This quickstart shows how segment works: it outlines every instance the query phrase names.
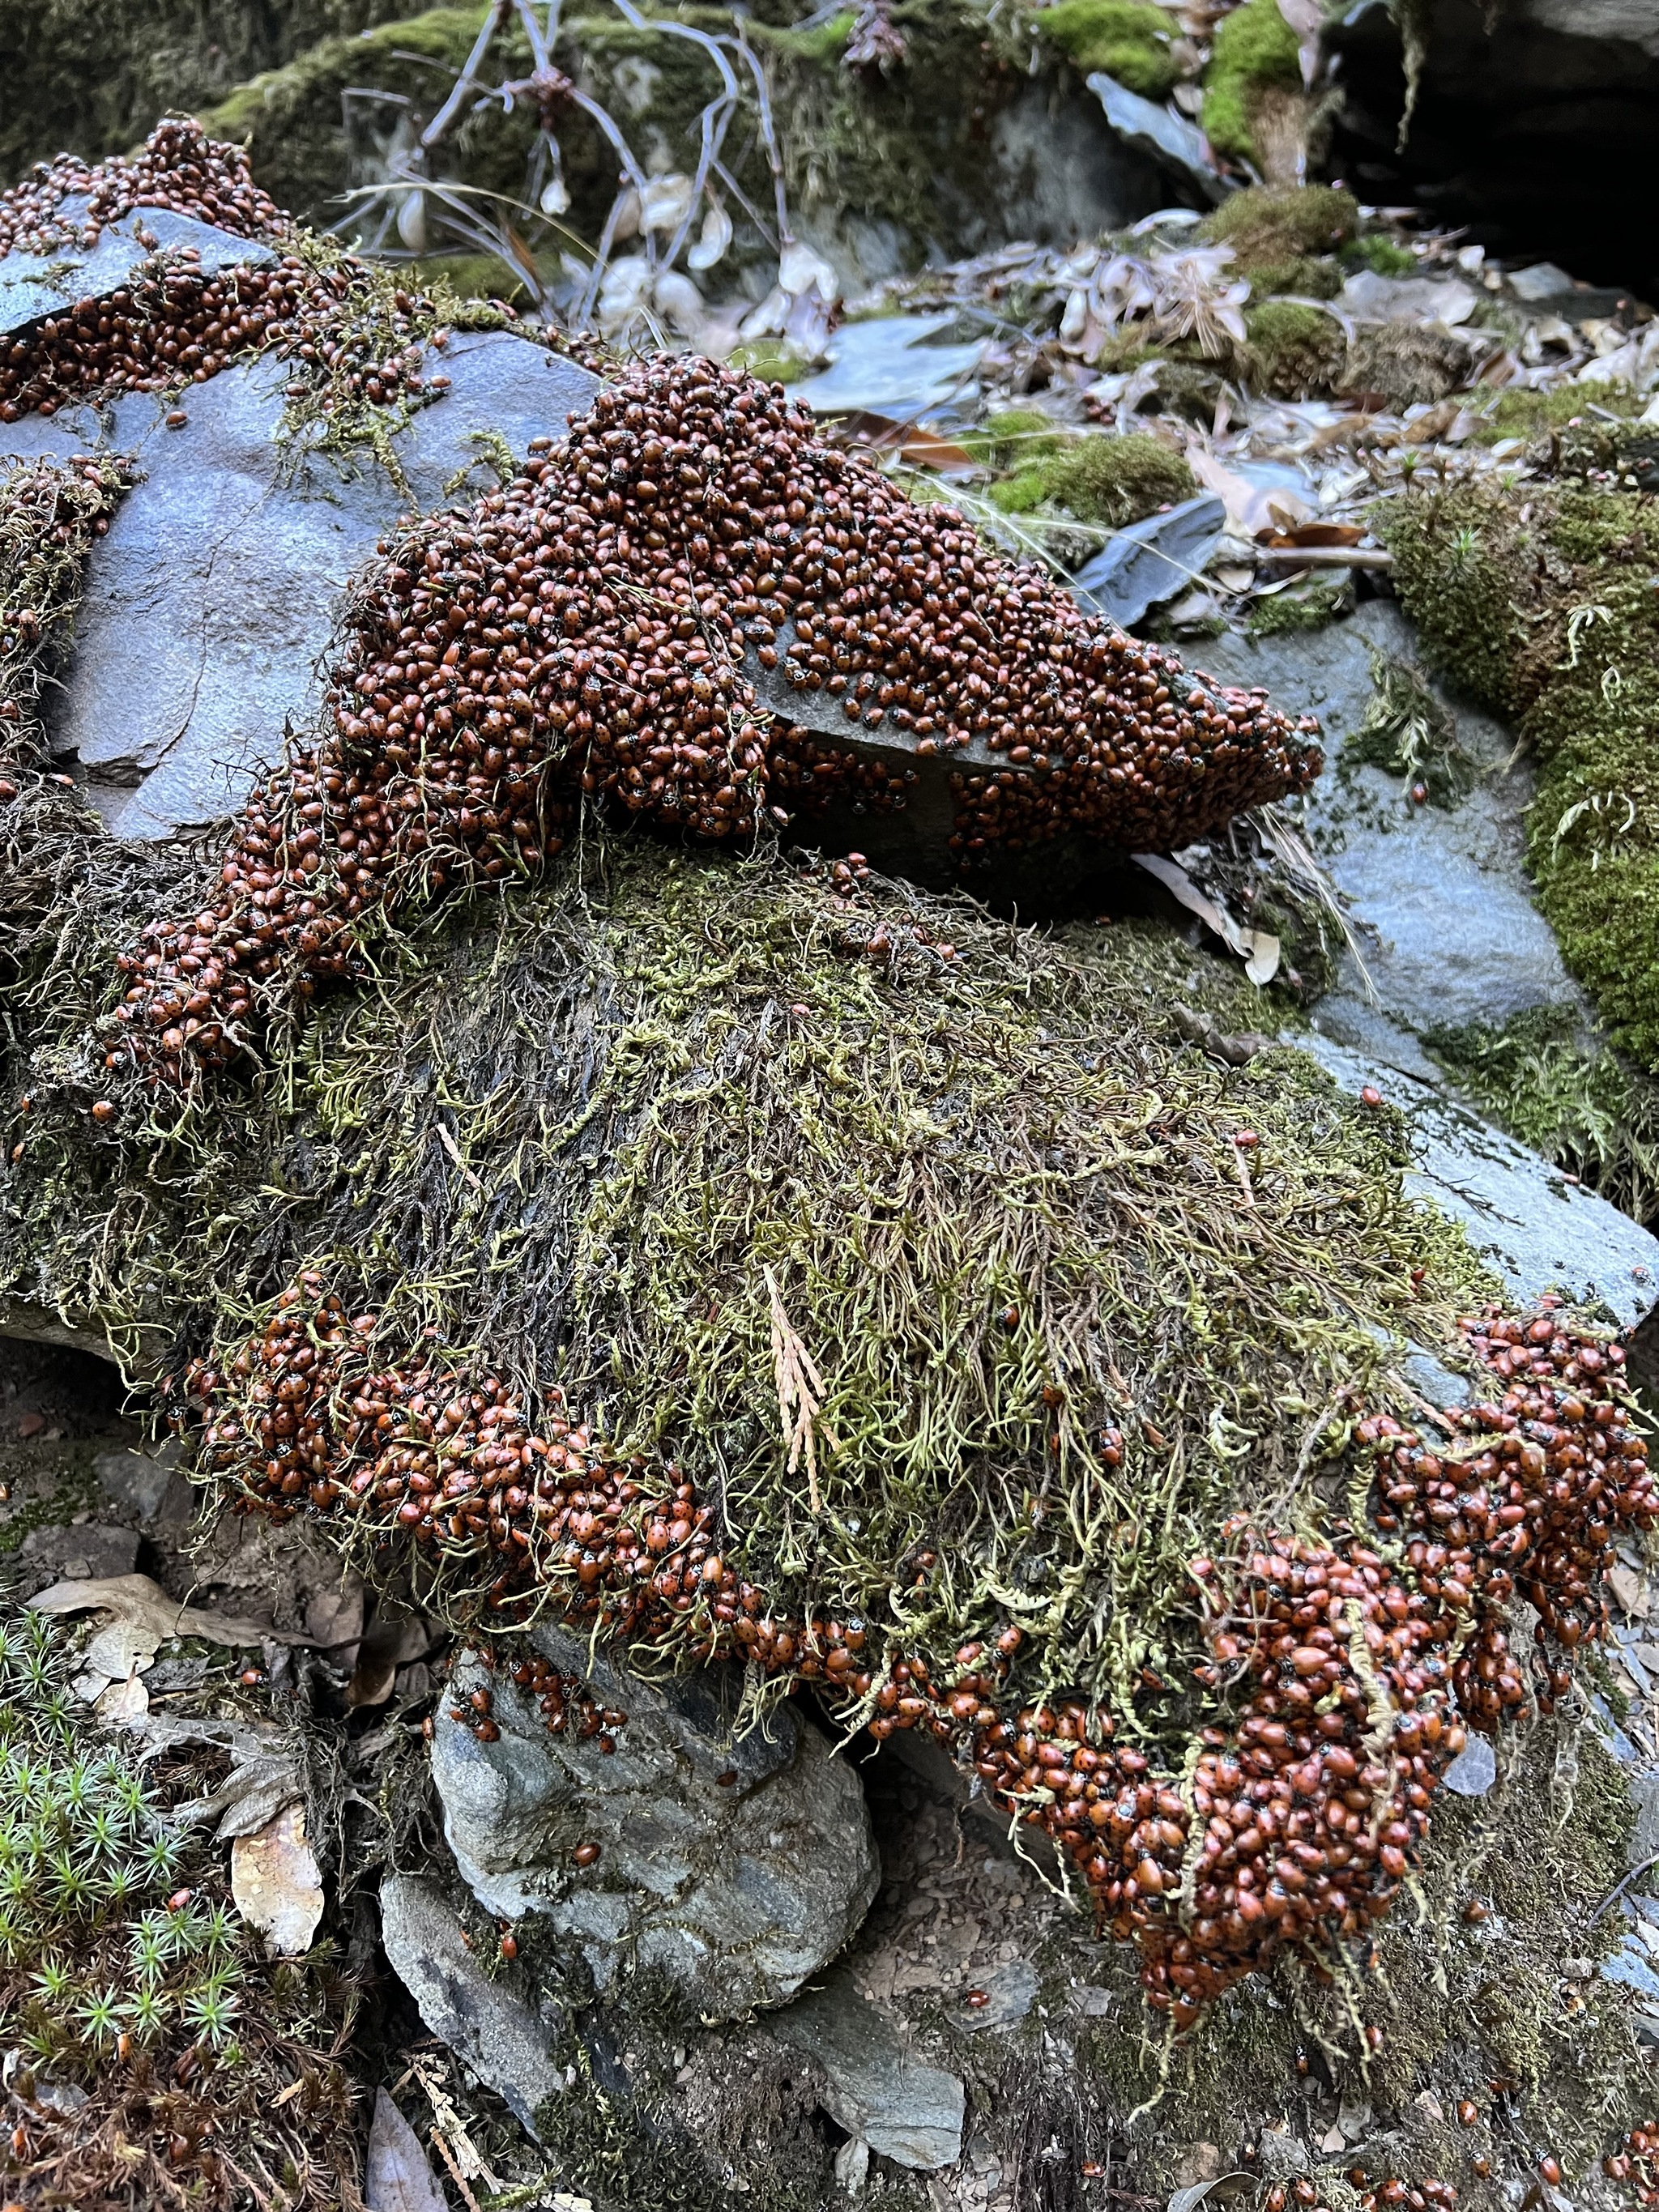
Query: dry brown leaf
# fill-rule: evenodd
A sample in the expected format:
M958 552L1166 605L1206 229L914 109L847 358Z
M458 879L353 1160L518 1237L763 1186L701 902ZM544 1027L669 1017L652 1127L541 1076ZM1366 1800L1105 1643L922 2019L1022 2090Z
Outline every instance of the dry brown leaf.
M386 1611L379 1613L362 1637L355 1668L345 1691L345 1702L352 1708L372 1707L384 1703L391 1695L398 1667L424 1656L433 1647L435 1638L430 1624L421 1616Z
M303 1808L291 1803L256 1833L237 1837L231 1848L232 1897L243 1918L264 1937L267 1951L272 1956L297 1957L308 1951L323 1910L324 1898L320 1869L306 1832Z
M368 2212L448 2212L447 2205L416 2132L383 2088L377 2091L368 2148L365 2191Z
M313 1643L309 1637L281 1632L258 1621L222 1615L171 1599L150 1577L135 1573L119 1577L57 1582L29 1600L30 1607L50 1614L63 1615L97 1609L108 1611L120 1620L153 1630L159 1642L191 1636L232 1648L264 1642L304 1645Z
M131 1726L143 1720L148 1713L149 1705L149 1693L141 1677L135 1674L123 1680L112 1681L95 1700L93 1709L99 1719L111 1725Z

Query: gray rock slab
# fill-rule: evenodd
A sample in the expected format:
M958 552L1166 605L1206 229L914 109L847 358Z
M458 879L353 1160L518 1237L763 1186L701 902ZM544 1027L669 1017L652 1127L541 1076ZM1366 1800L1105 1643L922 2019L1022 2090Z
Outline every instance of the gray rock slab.
M984 1976L981 1988L988 2002L968 2012L959 2024L970 2033L1006 2030L1028 2015L1040 1991L1041 1981L1036 1969L1027 1960L1012 1960Z
M152 840L234 813L260 769L280 757L286 727L308 726L320 703L323 669L352 574L410 499L366 449L337 457L283 441L284 366L272 359L237 362L184 395L185 428L166 428L167 398L131 394L103 410L81 406L0 428L0 453L33 459L100 449L133 454L143 474L94 551L70 665L50 727L54 750L79 761L92 800L114 835ZM394 443L418 505L471 499L493 478L483 473L480 437L493 433L520 459L532 436L562 436L570 410L585 408L599 385L589 373L525 338L502 332L463 336L427 356L428 373L450 376L449 391L417 413Z
M1322 630L1255 640L1233 634L1206 641L1194 654L1212 674L1230 684L1265 686L1288 713L1316 714L1323 726L1328 764L1305 807L1308 837L1346 902L1362 941L1365 974L1350 957L1318 1012L1319 1026L1353 1046L1428 1081L1438 1073L1416 1039L1431 1028L1502 1023L1529 1007L1562 1005L1587 1020L1588 1005L1564 965L1553 933L1534 905L1525 858L1525 811L1533 793L1532 774L1502 725L1476 710L1453 703L1455 739L1478 773L1474 788L1456 808L1412 805L1406 781L1376 766L1343 760L1343 745L1359 731L1375 692L1371 652L1415 664L1415 634L1395 603L1377 599Z
M1098 97L1111 129L1127 143L1193 184L1212 204L1223 199L1235 187L1219 173L1204 131L1171 107L1161 106L1128 89L1104 71L1088 76L1086 88Z
M1497 1778L1498 1769L1495 1750L1490 1740L1483 1735L1471 1733L1463 1750L1452 1762L1442 1778L1444 1786L1462 1796L1482 1796L1489 1793Z
M88 297L100 298L118 289L141 264L160 253L173 258L189 254L192 269L210 276L228 267L258 265L276 258L271 248L182 213L161 208L145 208L105 227L90 252L68 248L43 257L15 251L0 257L0 335L15 336L37 321ZM141 228L155 243L152 246L139 239Z
M1408 1194L1426 1200L1464 1227L1472 1244L1488 1259L1519 1304L1529 1304L1547 1291L1559 1291L1577 1304L1605 1308L1621 1328L1632 1328L1659 1303L1659 1240L1598 1195L1566 1182L1559 1170L1448 1096L1316 1032L1296 1038L1351 1096L1372 1085L1409 1119L1415 1163L1404 1177Z
M867 2142L872 2151L911 2170L931 2171L952 2165L961 2157L965 2105L964 2086L956 2075L921 2061L907 2048L892 2021L860 1992L843 1971L799 1997L767 2023L769 2033L815 2059L826 2078L823 2108L852 2136Z
M1164 514L1152 515L1118 532L1073 577L1068 588L1085 608L1103 614L1125 629L1139 620L1152 605L1174 598L1200 577L1225 527L1225 507L1219 497L1208 493L1179 503Z
M441 2039L503 2100L533 2136L536 2112L549 2097L563 2090L565 2077L550 2054L558 2021L538 2014L510 1990L491 1980L463 1939L462 1927L435 1884L419 1876L393 1873L383 1880L380 1896L383 1942L389 1961L414 2000L428 2030Z
M1336 301L1337 307L1359 322L1438 323L1451 327L1468 322L1481 296L1471 286L1455 278L1390 277L1366 269L1348 278Z
M553 1735L537 1705L512 1684L464 1658L453 1676L460 1693L489 1681L499 1737L485 1744L440 1705L432 1761L449 1843L461 1872L486 1910L511 1920L537 1911L581 1951L602 1990L626 1971L653 1966L666 1975L711 2019L781 2003L832 1959L860 1924L878 1886L878 1866L859 1777L816 1729L788 1705L744 1733L737 1727L740 1678L721 1670L651 1684L630 1676L564 1632L545 1626L532 1638L562 1673L586 1678L599 1705L629 1714L610 1754L572 1730ZM593 1865L578 1868L573 1854L583 1842L600 1846Z

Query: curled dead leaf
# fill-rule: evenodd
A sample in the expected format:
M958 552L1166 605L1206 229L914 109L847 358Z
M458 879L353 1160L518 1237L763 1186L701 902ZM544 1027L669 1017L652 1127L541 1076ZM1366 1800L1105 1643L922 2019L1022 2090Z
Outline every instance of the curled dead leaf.
M231 1852L231 1884L234 1900L243 1918L264 1937L269 1954L297 1958L309 1949L322 1913L324 1900L321 1871L307 1833L303 1808L293 1803L282 1809L262 1830L236 1838Z

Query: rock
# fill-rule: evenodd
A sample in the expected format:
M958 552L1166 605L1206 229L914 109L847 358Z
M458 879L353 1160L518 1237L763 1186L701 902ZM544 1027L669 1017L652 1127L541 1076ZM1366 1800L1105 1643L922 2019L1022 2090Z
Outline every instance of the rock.
M140 1538L134 1530L98 1523L34 1529L23 1538L20 1556L27 1575L31 1592L55 1581L99 1580L131 1574L136 1570Z
M1487 1795L1498 1778L1496 1754L1491 1741L1483 1735L1471 1734L1462 1752L1453 1761L1443 1778L1443 1786L1461 1796L1474 1797Z
M1028 1960L1014 1960L984 1975L981 1986L988 2002L968 2012L959 2024L969 2032L1002 2029L1012 2026L1029 2014L1041 1988L1039 1974Z
M964 2086L957 2076L918 2060L907 2050L889 2017L860 1995L845 1971L830 1976L823 1985L804 1995L767 2023L771 2035L809 2054L827 2077L823 2107L851 2136L866 2141L872 2152L911 2170L931 2171L954 2164L961 2157L965 2105Z
M564 2089L564 2076L550 2054L557 2015L539 2014L507 1989L491 1980L464 1941L461 1926L434 1883L416 1875L392 1874L384 1879L380 1891L382 1939L388 1960L416 2004L424 2024L504 2100L527 2130L535 2135L535 2113L549 2097Z
M1573 292L1573 280L1566 271L1549 262L1542 262L1508 272L1505 280L1516 296L1527 304L1537 304Z
M82 299L102 297L124 284L135 269L158 252L171 257L188 257L191 273L210 276L227 268L270 263L276 258L271 248L168 208L145 207L104 227L95 247L88 253L62 248L41 257L14 251L0 258L0 336L16 337L46 317L71 307ZM76 220L76 200L70 198L63 204L65 218ZM141 228L153 244L139 240Z
M1528 1305L1545 1291L1558 1289L1576 1303L1606 1308L1621 1328L1632 1328L1659 1303L1659 1241L1605 1200L1565 1180L1558 1170L1443 1093L1396 1070L1387 1068L1316 1032L1288 1040L1304 1045L1350 1095L1372 1085L1405 1113L1410 1124L1416 1165L1406 1176L1406 1188L1462 1225L1474 1247L1492 1261L1519 1305Z
M1175 598L1202 574L1225 527L1226 512L1221 498L1205 493L1118 531L1073 577L1070 588L1081 605L1127 628L1137 622L1152 605Z
M1407 122L1402 12L1375 3L1332 11L1326 48L1337 59L1342 103L1334 119L1329 173L1346 177L1363 200L1420 205L1437 225L1473 224L1489 253L1548 256L1599 281L1651 295L1656 264L1648 205L1659 112L1659 14L1649 0L1510 0L1497 12L1480 0L1425 0L1410 12L1412 109Z
M1453 708L1453 738L1475 773L1474 787L1456 807L1412 805L1404 780L1376 765L1343 761L1343 745L1359 731L1376 691L1371 654L1413 664L1415 634L1397 605L1380 599L1320 631L1253 640L1232 634L1206 642L1200 655L1207 670L1225 683L1266 686L1289 713L1317 714L1324 729L1328 764L1305 807L1309 839L1348 908L1364 945L1364 974L1350 957L1315 1015L1319 1026L1342 1042L1432 1083L1444 1078L1417 1040L1425 1030L1500 1024L1537 1006L1563 1006L1587 1017L1587 1005L1564 964L1552 930L1534 905L1525 854L1525 816L1534 782L1508 732L1492 718L1461 705Z
M33 457L103 449L135 454L143 473L95 550L76 623L75 654L51 723L52 750L80 763L92 801L116 835L152 839L234 812L259 767L280 755L285 724L308 725L320 702L319 665L338 622L349 576L410 500L365 448L338 458L282 442L286 368L275 359L239 361L187 394L184 429L165 428L166 399L128 394L101 412L81 406L0 427L0 453ZM562 435L567 414L590 398L598 380L573 363L509 332L456 338L442 356L429 349L426 372L450 374L449 393L420 410L393 442L416 499L424 506L477 496L480 435L498 433L519 458L531 434Z
M1097 96L1112 130L1130 147L1146 155L1192 185L1213 204L1220 202L1235 188L1219 172L1204 131L1174 109L1137 94L1103 71L1089 75L1086 87Z
M182 1449L176 1439L168 1439L153 1452L139 1449L99 1453L93 1461L94 1469L104 1496L119 1510L131 1514L145 1528L163 1523L170 1529L181 1529L189 1520L194 1500L193 1486L178 1466Z
M603 1990L625 1969L654 1967L669 1977L707 2017L725 2018L783 2002L836 1954L861 1923L879 1883L878 1863L858 1775L788 1704L744 1735L736 1729L740 1677L718 1671L652 1685L623 1674L600 1656L590 1663L586 1640L545 1626L531 1640L567 1676L584 1677L599 1705L628 1712L610 1754L572 1729L554 1736L531 1698L467 1658L455 1670L456 1702L488 1680L500 1737L483 1743L440 1704L432 1759L448 1838L463 1875L488 1911L512 1920L534 1911L579 1947ZM584 1842L600 1847L592 1868L577 1868L571 1855Z

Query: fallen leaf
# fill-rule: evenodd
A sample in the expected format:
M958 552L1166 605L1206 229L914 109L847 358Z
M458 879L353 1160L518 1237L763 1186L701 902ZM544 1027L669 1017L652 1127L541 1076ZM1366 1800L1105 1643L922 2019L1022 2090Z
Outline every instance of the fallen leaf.
M365 2191L368 2212L447 2212L447 2205L416 2132L383 2088L377 2091L368 2148Z
M141 1678L135 1674L123 1680L112 1681L96 1700L93 1709L98 1718L111 1725L129 1726L143 1720L149 1711L149 1693Z
M1223 499L1230 534L1249 541L1263 533L1284 531L1313 517L1310 505L1286 485L1257 485L1226 465L1197 443L1188 448L1187 459L1201 485Z
M1628 1614L1645 1618L1650 1611L1650 1601L1645 1578L1620 1562L1613 1565L1608 1571L1607 1578L1609 1587L1622 1609Z
M235 1838L231 1852L231 1884L234 1901L245 1920L264 1937L269 1954L296 1958L309 1950L325 1903L320 1869L306 1832L303 1808L295 1803L283 1809L263 1830Z
M354 1575L346 1574L338 1588L314 1592L305 1607L306 1630L319 1649L334 1651L356 1644L362 1635L366 1597L362 1580Z
M1304 89L1312 90L1320 72L1322 40L1327 21L1326 10L1322 0L1277 0L1279 15L1297 40L1300 66Z
M173 1600L149 1576L133 1574L105 1578L63 1581L51 1585L27 1601L32 1608L57 1616L97 1609L110 1611L118 1620L153 1629L158 1642L191 1636L232 1648L265 1642L307 1645L314 1640L306 1636L283 1632L256 1620L224 1616Z
M1316 520L1296 523L1288 532L1275 537L1271 542L1276 545L1290 545L1300 548L1319 546L1352 546L1358 544L1366 533L1359 525Z
M118 1618L93 1635L83 1655L84 1664L119 1681L153 1665L161 1638L154 1627L142 1621Z
M1270 933L1243 928L1217 903L1200 890L1177 862L1165 855L1133 854L1135 861L1170 890L1177 902L1204 921L1246 964L1246 972L1252 981L1263 986L1277 971L1282 952L1279 939Z

